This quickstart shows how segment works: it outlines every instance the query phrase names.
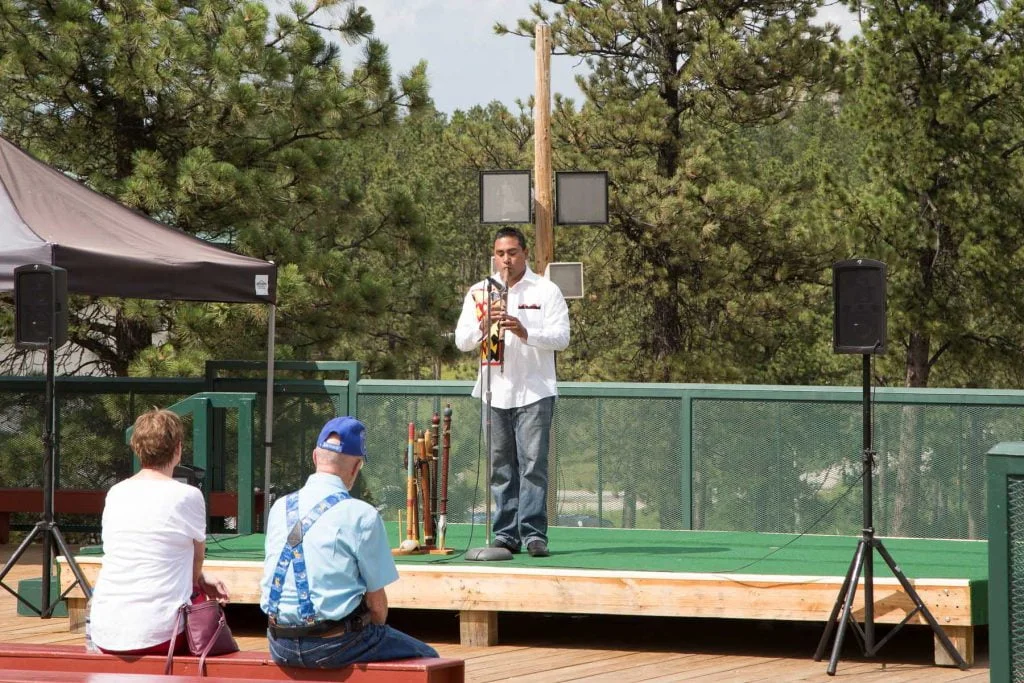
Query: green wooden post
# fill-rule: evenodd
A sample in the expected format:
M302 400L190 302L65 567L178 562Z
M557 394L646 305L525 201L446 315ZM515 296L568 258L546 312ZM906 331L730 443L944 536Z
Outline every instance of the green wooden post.
M208 458L210 427L210 421L212 410L208 400L194 397L178 404L186 403L186 411L192 412L193 424L193 443L192 462L193 466L204 470L205 476L209 476ZM202 486L202 491L204 499L204 505L207 512L207 525L209 529L209 496L211 487L207 480L206 485ZM188 414L185 412L178 415Z
M185 415L191 412L193 420L193 447L192 462L195 467L202 468L205 472L208 468L208 452L209 446L208 441L211 407L208 401L198 395L187 400L186 411L178 414ZM180 405L185 402L180 402L175 405Z
M1024 634L1010 632L1014 621L1019 629L1024 611L1024 442L1004 442L996 445L989 451L986 461L988 498L989 608L989 639L990 681L1018 680L1024 672Z
M253 413L255 398L250 399L240 399L238 405L238 451L237 468L238 490L237 529L238 534L252 534L254 529L253 508L253 480L254 482L252 437Z
M602 528L603 512L603 430L603 398L597 398L596 434L597 446L597 452L596 456L597 476L596 488L597 492L597 515L598 519L597 526Z
M681 463L680 464L681 510L682 514L681 528L685 530L693 530L693 517L694 507L693 484L693 403L696 397L693 393L684 390L680 395L679 434Z

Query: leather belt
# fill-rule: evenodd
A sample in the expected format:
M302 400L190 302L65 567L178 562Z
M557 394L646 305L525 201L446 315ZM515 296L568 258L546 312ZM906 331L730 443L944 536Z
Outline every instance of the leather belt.
M309 626L278 626L272 625L268 626L268 631L273 638L336 637L352 632L360 632L370 621L369 611L360 613L351 615L341 620L329 620L318 622Z

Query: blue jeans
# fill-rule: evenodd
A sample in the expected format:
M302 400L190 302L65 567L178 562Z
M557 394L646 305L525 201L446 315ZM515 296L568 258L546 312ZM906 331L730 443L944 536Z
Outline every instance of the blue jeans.
M492 463L491 489L496 509L492 527L495 538L515 546L537 540L547 542L547 493L549 441L555 398L547 397L529 405L510 409L490 408L492 427L491 453Z
M366 663L420 657L438 657L436 650L428 645L387 625L369 624L360 631L327 638L311 637L274 639L268 631L269 650L272 658L278 665L315 669L331 669L342 668L355 663Z

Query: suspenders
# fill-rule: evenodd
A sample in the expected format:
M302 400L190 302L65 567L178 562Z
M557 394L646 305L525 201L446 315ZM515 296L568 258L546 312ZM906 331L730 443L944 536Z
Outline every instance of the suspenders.
M315 609L311 599L302 543L304 536L321 515L340 501L351 498L347 492L340 492L330 495L315 505L307 515L300 520L298 514L298 491L288 495L286 499L286 518L289 529L288 537L277 564L270 588L268 614L270 625L276 625L283 585L288 569L292 564L299 604L299 615L305 625L312 625L315 621Z

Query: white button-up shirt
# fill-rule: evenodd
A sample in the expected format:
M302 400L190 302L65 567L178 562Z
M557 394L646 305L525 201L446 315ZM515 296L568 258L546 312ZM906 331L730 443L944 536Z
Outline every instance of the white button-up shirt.
M543 398L557 395L554 352L567 348L570 337L569 317L566 303L559 287L551 281L536 274L528 266L520 281L511 287L508 294L508 314L519 319L528 333L525 342L508 330L504 334L504 369L495 364L490 367L491 403L494 407L504 409L527 406ZM456 346L463 351L480 350L482 339L479 322L485 315L487 284L486 278L472 286L466 296L455 334ZM482 357L481 366L472 396L480 398L486 390L488 368ZM500 276L494 273L493 279L500 282Z

